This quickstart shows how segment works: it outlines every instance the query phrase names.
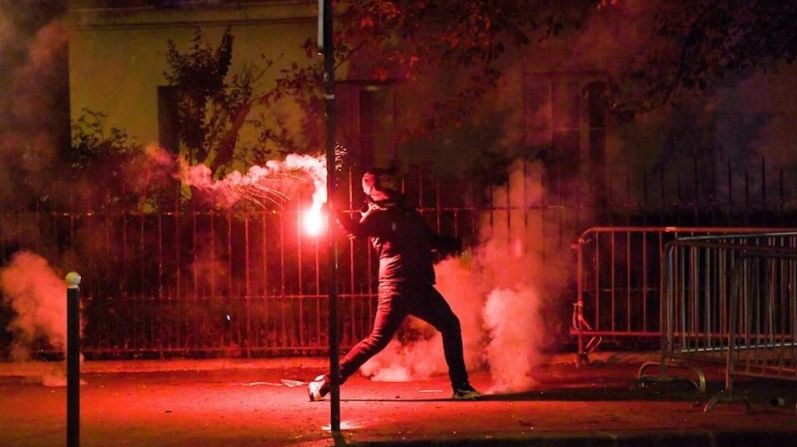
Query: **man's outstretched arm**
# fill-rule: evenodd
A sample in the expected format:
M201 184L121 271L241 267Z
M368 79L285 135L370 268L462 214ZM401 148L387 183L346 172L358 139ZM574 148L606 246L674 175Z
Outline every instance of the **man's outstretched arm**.
M373 235L375 223L372 215L371 217L371 210L364 212L361 217L356 214L353 216L342 210L338 210L336 214L336 219L341 226L345 231L348 237L353 238L367 237Z
M454 236L442 235L434 231L425 219L420 214L416 212L417 218L420 219L427 233L432 249L441 259L451 255L456 255L462 253L462 238Z

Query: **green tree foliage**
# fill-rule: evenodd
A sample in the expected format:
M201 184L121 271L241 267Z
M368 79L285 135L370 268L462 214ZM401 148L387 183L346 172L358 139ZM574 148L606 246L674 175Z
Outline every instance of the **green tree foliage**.
M190 163L205 163L218 178L230 170L236 160L243 165L259 164L289 152L303 153L321 148L321 119L323 111L323 102L320 89L322 78L320 63L309 46L304 47L308 56L306 65L297 60L274 74L274 84L266 89L260 82L276 61L262 56L260 65L248 63L235 73L230 73L234 38L229 27L222 36L219 45L215 48L208 43L201 29L197 28L187 51L181 52L174 41L168 41L167 60L170 70L164 74L169 84L177 89L178 105L178 129L183 154ZM295 103L303 112L300 129L291 128L291 117L280 111L280 106L287 102ZM240 137L245 127L256 136L253 141L243 141Z
M706 89L730 76L773 68L780 61L793 62L797 48L797 2L758 0L694 0L637 2L626 0L572 0L557 2L534 0L493 1L489 0L391 0L354 0L347 3L339 17L337 43L344 58L351 59L357 53L366 53L372 78L398 77L411 80L439 72L441 66L461 74L449 96L431 104L430 112L442 122L448 122L447 109L455 116L467 115L468 103L489 91L500 77L507 61L533 53L552 38L563 39L566 45L573 43L583 32L589 40L594 25L618 26L617 38L627 37L615 51L604 55L607 59L624 61L620 69L596 68L607 70L613 85L612 109L616 114L629 116L665 105L680 91ZM602 51L598 41L592 42L594 51ZM608 31L593 34L596 39L604 36ZM623 29L637 31L625 35ZM551 66L562 61L550 60Z
M257 102L261 109L251 122L258 126L257 145L249 151L253 163L261 163L273 156L275 152L283 154L290 152L297 153L311 152L320 149L323 144L322 122L324 114L322 58L318 57L315 42L309 39L302 45L306 57L305 61L294 61L288 66L280 69L275 75L273 88L258 93ZM291 129L287 117L276 112L284 103L294 103L303 113L299 119L300 129ZM263 58L269 68L277 61ZM340 58L344 57L338 52Z
M629 63L613 74L614 98L612 110L619 116L631 117L637 113L651 111L668 104L681 93L689 94L714 87L729 78L748 75L755 72L774 70L780 62L793 63L797 50L797 3L789 1L751 0L684 0L677 2L657 2L644 11L652 38L647 39L648 44L626 58ZM621 13L623 0L612 0L603 13L608 15Z
M410 81L429 82L435 78L444 78L445 88L429 99L409 133L421 133L454 123L463 123L473 116L474 105L494 88L508 60L518 55L518 50L559 36L583 23L595 2L590 0L571 0L560 2L547 2L531 0L496 1L484 0L423 0L419 1L405 0L386 1L376 0L355 0L347 3L340 15L337 42L340 59L356 61L359 75L378 81L390 78Z
M426 95L398 135L404 142L428 142L429 136L486 121L484 99L492 93L508 66L556 41L567 47L585 37L609 63L607 67L584 60L581 66L604 70L611 87L607 104L614 117L625 120L672 103L682 94L713 87L727 78L773 67L781 61L794 61L797 8L793 2L714 0L639 3L625 0L570 0L556 3L537 0L439 0L355 0L336 5L335 56L338 68L346 68L349 78L382 82L397 79L410 86L439 85ZM179 91L179 132L184 151L191 162L207 164L217 176L227 171L234 160L258 164L281 152L303 152L321 147L323 125L322 67L312 38L304 44L306 61L294 61L274 74L275 84L267 90L258 89L258 82L275 61L263 58L264 68L249 66L234 74L230 73L234 38L228 28L215 48L209 45L198 28L187 51L181 53L174 42L169 41L167 81ZM620 25L615 33L621 47L607 50L588 40L602 24ZM283 102L293 102L303 110L299 130L291 125L297 119L275 112ZM244 125L252 125L258 138L252 144L238 141ZM549 62L555 68L571 55L564 53ZM625 42L624 30L639 40ZM504 110L495 110L496 116L505 116Z
M135 188L131 182L131 178L142 178L151 174L150 172L131 172L135 164L143 157L141 145L127 135L124 130L116 128L105 129L105 114L84 109L79 117L72 122L71 150L64 154L60 164L67 167L68 176L62 180L68 182L67 187L58 189L59 196L54 198L60 208L66 205L66 209L74 209L101 210L106 209L119 210L123 209L136 210L144 203L153 199L157 192L150 188ZM59 194L69 194L64 197Z
M135 211L174 210L176 193L178 187L174 170L174 160L157 146L145 147L127 134L125 130L116 128L105 128L105 114L84 109L79 117L72 122L71 150L63 154L57 165L62 166L60 173L52 175L54 187L51 199L47 204L55 209L103 211Z
M534 0L411 1L352 0L339 15L337 41L342 61L349 61L360 70L356 74L373 80L398 79L433 94L423 96L404 135L405 146L435 148L441 155L470 130L492 129L491 121L502 120L512 126L500 102L488 100L511 66L520 61L529 72L588 71L601 73L609 84L605 110L618 123L631 123L637 116L695 102L701 94L757 72L775 70L781 63L793 63L797 46L797 3L766 0L690 0L641 2L628 0L572 0L557 2ZM455 145L461 153L445 160L469 160L469 166L457 170L480 172L479 167L505 165L507 158L522 156L539 158L550 152L550 147L524 148L519 140L513 145L504 137L509 129L499 129ZM691 142L706 154L715 142L706 140L709 133ZM709 117L698 117L708 132L712 127ZM477 150L479 154L461 154L467 146ZM437 159L427 149L422 156ZM673 132L680 139L686 138L683 133ZM439 88L423 88L431 83Z
M169 84L177 89L178 105L178 132L188 160L193 163L206 163L214 173L221 173L230 168L235 156L235 152L241 130L245 125L254 101L254 89L263 72L251 65L246 66L238 72L229 75L233 49L233 37L229 28L224 33L218 47L214 49L204 38L201 30L197 27L188 51L182 54L172 40L168 41L167 60L170 70L164 74Z

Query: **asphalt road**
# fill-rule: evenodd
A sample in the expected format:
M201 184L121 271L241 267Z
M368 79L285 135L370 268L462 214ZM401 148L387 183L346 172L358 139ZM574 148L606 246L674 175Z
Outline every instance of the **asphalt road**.
M81 446L217 446L416 445L686 445L703 446L797 444L797 387L796 383L737 379L736 394L749 396L753 407L748 411L742 404L727 404L705 413L702 405L722 387L720 370L709 370L709 391L702 395L684 381L632 389L639 364L632 361L598 362L580 370L565 362L538 369L534 388L521 393L489 395L476 402L452 401L446 376L401 383L372 382L364 377L354 376L342 389L342 435L336 439L329 433L329 402L308 402L304 385L293 386L320 373L326 361L317 359L274 359L258 361L181 361L85 362L81 392ZM0 365L0 446L65 446L66 395L64 386L42 386L42 375L58 364ZM491 387L488 373L473 373L473 384L484 391Z

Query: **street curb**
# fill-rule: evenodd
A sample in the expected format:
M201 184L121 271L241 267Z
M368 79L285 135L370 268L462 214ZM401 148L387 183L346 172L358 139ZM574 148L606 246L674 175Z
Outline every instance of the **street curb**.
M177 359L129 360L91 360L81 362L81 372L90 374L99 373L146 373L157 372L192 371L302 369L325 370L330 363L327 357L319 356L317 357L280 357L255 359ZM0 362L0 377L33 377L52 374L60 369L66 370L63 361L29 361L27 362ZM613 364L638 364L659 359L659 352L598 352L590 354L590 362L594 364L608 363ZM576 353L556 353L543 355L541 363L554 365L559 364L575 364Z
M115 360L85 361L81 362L81 373L92 374L136 373L174 372L185 371L195 372L200 371L251 370L320 369L327 368L328 360L322 357L285 357L283 358L251 359L178 359L156 360ZM61 370L65 371L65 363L61 361L30 361L28 362L0 362L0 377L36 377L57 372Z
M725 431L715 432L698 430L679 432L613 432L601 431L581 433L541 433L535 437L513 438L496 438L488 437L477 439L423 440L389 440L379 441L375 440L365 441L347 440L344 445L356 447L380 447L387 446L412 447L448 447L452 446L483 447L525 446L532 447L660 447L668 446L691 447L769 447L775 445L790 445L788 439L797 440L797 430L776 432L766 431ZM332 443L328 445L342 445Z

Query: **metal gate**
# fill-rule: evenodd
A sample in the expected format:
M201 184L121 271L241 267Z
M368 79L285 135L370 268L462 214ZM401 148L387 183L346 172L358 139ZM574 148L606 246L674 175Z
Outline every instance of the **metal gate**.
M666 244L679 237L690 236L721 235L784 231L789 229L777 228L730 227L682 227L629 226L625 227L596 227L586 230L579 238L575 248L577 252L577 299L574 305L570 334L577 338L577 362L588 362L588 355L604 341L619 341L653 348L662 333L660 317L661 311L662 270L660 260L665 251Z
M642 365L639 378L645 379L644 370L653 365L661 366L660 379L667 379L667 366L687 366L698 373L701 386L706 382L698 363L711 362L725 364L725 389L707 403L705 409L709 410L719 402L740 400L750 405L745 397L733 396L733 375L742 375L778 379L797 380L797 232L783 232L682 238L667 244L663 260L664 275L662 315L661 361Z

